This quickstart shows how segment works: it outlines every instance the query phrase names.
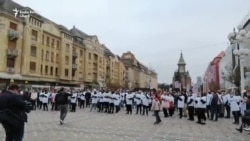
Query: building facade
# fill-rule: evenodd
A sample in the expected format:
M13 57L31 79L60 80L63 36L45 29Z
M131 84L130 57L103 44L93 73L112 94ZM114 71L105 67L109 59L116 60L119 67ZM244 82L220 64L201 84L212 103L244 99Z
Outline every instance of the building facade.
M189 71L186 71L186 63L183 57L183 55L181 52L179 60L177 66L178 64L178 68L177 71L174 72L173 81L173 85L176 90L180 90L189 89L189 90L191 89L192 81L190 76Z
M42 16L35 13L31 14L27 17L22 17L14 14L13 9L16 8L22 11L34 11L31 9L20 5L10 0L11 1L4 1L0 3L0 31L1 55L3 59L0 63L0 83L7 85L11 80L21 84L37 85L56 86L71 86L78 87L79 85L83 85L99 87L105 87L106 85L107 76L110 76L110 84L117 84L121 87L125 85L124 75L125 73L125 68L119 56L107 56L106 53L107 47L100 43L97 36L88 35L75 27L68 29L62 25L57 24L50 20ZM106 68L110 67L110 71Z
M158 87L158 81L157 74L154 70L147 67L138 61L134 55L134 54L129 51L127 52L122 54L121 61L124 63L126 71L125 74L125 81L126 87L131 89L136 88L148 88L153 89L153 88L157 89Z
M221 78L220 73L220 62L222 58L223 58L225 54L223 50L222 52L219 53L209 64L206 71L205 72L204 79L204 83L205 87L204 90L205 92L210 91L215 91L220 89L220 76Z

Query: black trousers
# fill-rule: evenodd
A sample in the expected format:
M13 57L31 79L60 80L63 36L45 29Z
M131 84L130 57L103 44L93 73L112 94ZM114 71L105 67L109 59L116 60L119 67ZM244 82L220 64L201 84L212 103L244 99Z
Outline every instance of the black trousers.
M132 114L132 105L128 104L130 105L127 104L126 106L127 110L127 114Z
M107 113L109 112L109 102L103 102L103 109L106 114ZM104 109L105 109L106 110L104 110Z
M36 100L31 100L32 108L32 110L36 110Z
M234 111L232 112L234 117L234 121L235 123L239 123L239 111Z
M150 103L148 109L149 107L149 111L151 111L152 103Z
M117 114L120 110L120 106L118 105L115 106L116 112Z
M140 114L142 114L142 104L139 104L135 107L137 108L136 113L137 115L139 111Z
M207 118L210 118L211 112L211 107L212 106L208 105L206 107Z
M109 113L114 113L114 103L110 103L109 106Z
M75 103L71 103L71 112L76 112L76 108L77 104Z
M90 99L86 99L86 107L90 107Z
M168 109L167 108L163 108L163 111L164 117L168 117L169 116L168 113Z
M53 110L57 110L57 107L55 102L52 102L51 104L51 108L52 112Z
M173 116L174 114L175 108L174 107L170 107L169 110L169 116Z
M159 115L159 111L154 111L154 114L156 119L155 123L157 123L161 122L161 119Z
M43 109L44 111L48 111L48 103L43 103Z
M228 105L225 105L226 110L227 114L227 116L225 117L230 118L231 114L231 110L230 105L226 104Z
M80 100L80 106L79 104L80 109L83 108L84 110L85 104L85 100Z
M183 116L183 108L179 108L179 117L182 118Z
M201 120L204 120L205 122L206 118L205 113L206 113L206 109L204 108L198 108L196 109L197 111L197 118L199 123L201 123Z
M188 110L189 120L194 120L194 107L192 106L188 106Z
M147 116L148 115L149 107L150 106L147 106L143 105L143 111L142 115L145 115L145 112Z
M5 130L6 136L6 137L5 141L21 141L23 140L24 132L24 122L23 125L19 126L21 127L17 129L17 128L9 126L9 125L4 123L2 124Z

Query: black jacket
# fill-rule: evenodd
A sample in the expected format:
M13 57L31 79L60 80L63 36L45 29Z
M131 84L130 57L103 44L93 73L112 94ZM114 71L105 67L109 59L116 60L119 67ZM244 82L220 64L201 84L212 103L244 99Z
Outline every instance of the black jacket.
M0 111L8 110L15 114L18 117L24 121L22 122L27 122L28 118L27 120L27 116L26 112L27 113L30 111L29 108L23 99L23 97L19 95L13 94L13 93L9 91L5 91L0 97Z
M60 92L56 95L55 100L56 104L61 105L69 104L68 103L68 97L72 95L71 94L64 92Z

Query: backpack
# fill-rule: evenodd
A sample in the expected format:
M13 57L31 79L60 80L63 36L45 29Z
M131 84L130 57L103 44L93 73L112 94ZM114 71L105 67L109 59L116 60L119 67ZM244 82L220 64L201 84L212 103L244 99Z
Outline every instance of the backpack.
M218 94L213 94L211 102L211 105L218 105L218 102L219 98Z

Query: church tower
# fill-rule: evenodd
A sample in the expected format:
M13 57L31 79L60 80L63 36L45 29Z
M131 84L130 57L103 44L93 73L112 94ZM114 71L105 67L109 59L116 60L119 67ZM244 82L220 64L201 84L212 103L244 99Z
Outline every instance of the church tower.
M186 64L184 60L182 52L181 52L178 64L178 72L183 73L187 72L186 71Z

